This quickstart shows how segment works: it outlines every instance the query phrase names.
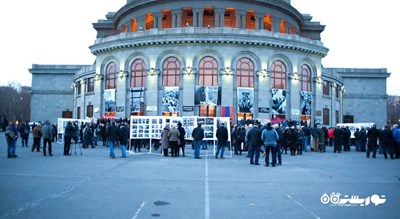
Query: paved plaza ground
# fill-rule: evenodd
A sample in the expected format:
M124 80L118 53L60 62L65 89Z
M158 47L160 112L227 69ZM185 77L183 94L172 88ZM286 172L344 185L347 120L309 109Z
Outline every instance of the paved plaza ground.
M162 157L157 150L154 154L143 153L131 154L126 158L109 159L107 147L99 146L94 149L82 149L82 156L78 146L76 155L62 156L62 144L53 144L53 157L44 157L42 153L34 152L18 143L17 150L18 158L12 159L6 158L6 145L4 133L0 133L0 218L105 218L124 219L147 218L189 218L193 219L224 218L350 218L400 218L400 160L385 160L381 154L375 159L367 159L363 153L352 151L335 154L329 146L326 153L307 152L300 156L283 155L283 165L275 168L270 167L250 165L246 154L232 157L230 151L226 151L226 160L216 159L212 156L212 149L201 151L202 160L194 159L192 147L186 147L186 157ZM116 154L120 156L120 150L116 148Z

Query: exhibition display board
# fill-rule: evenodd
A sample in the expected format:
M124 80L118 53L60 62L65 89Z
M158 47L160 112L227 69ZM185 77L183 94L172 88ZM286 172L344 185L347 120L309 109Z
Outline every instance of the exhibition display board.
M85 123L93 121L90 119L80 119L62 118L58 118L57 129L58 136L57 141L58 143L62 143L65 141L63 140L65 128L68 122L71 121L72 123L77 122L78 122L79 128L82 122Z

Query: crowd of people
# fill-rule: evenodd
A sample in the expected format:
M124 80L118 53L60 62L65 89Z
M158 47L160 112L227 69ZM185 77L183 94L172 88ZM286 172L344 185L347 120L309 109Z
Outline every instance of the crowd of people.
M247 151L250 163L254 165L260 165L260 156L264 157L266 166L276 167L282 164L282 155L289 152L291 156L301 155L305 152L311 151L316 152L326 152L326 146L332 146L334 154L344 151L350 151L351 145L355 146L355 151L365 152L367 158L376 158L377 153L383 154L384 158L400 159L400 129L398 123L392 126L386 125L380 130L375 126L357 128L352 135L348 127L329 127L316 125L309 127L307 123L298 124L290 122L275 124L268 122L262 124L256 121L246 124L241 123L231 128L231 142L228 141L228 124L223 123L218 125L216 133L217 145L215 158L223 159L226 146L233 150L235 155L242 155L243 151ZM127 148L134 148L135 152L140 150L143 145L150 148L149 142L142 139L130 139L130 128L128 119L121 119L117 120L100 120L96 122L81 123L68 121L63 133L64 145L63 155L67 156L71 155L71 143L81 144L83 148L97 148L99 140L105 146L109 147L109 158L115 158L114 148L119 147L123 158L127 156ZM17 124L11 121L5 132L8 148L7 158L16 158L16 142L19 137L23 148L28 146L28 141L31 129L33 135L32 152L42 150L44 156L53 156L52 142L57 141L58 134L56 124L51 125L49 121L35 123L31 126L28 121ZM161 152L164 156L179 157L181 152L185 157L185 145L187 144L186 131L181 122L176 125L172 124L166 124L162 132L160 141L153 141L156 151L161 146ZM197 127L192 130L192 145L195 159L200 159L200 148L204 149L204 130L200 122Z

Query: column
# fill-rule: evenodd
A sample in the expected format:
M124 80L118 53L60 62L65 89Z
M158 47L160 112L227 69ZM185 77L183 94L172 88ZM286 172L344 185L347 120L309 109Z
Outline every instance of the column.
M244 29L245 27L245 17L246 11L244 10L238 10L237 13L238 11L237 16L237 27L240 29Z
M162 13L160 10L159 12L155 12L153 13L154 19L154 28L157 29L162 29Z
M220 8L214 10L214 20L215 22L214 27L223 27L223 16L222 16L224 13L224 9Z
M274 16L272 18L272 32L276 32L279 33L280 31L280 21L282 21L278 18Z
M202 8L193 8L193 27L201 27L200 24L202 24Z

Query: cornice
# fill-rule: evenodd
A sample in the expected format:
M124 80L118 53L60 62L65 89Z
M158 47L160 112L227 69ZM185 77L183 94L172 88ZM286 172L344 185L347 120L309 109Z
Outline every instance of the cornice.
M184 28L173 28L161 30L154 29L147 31L143 31L131 33L123 33L113 36L97 39L94 45L90 46L92 54L96 55L117 50L141 47L145 46L177 44L206 44L247 45L257 47L267 47L285 49L306 53L321 57L325 57L328 51L319 40L313 40L295 35L284 34L272 32L265 30L248 30L228 28L212 28L214 29L202 28L186 27Z

